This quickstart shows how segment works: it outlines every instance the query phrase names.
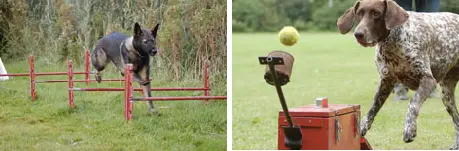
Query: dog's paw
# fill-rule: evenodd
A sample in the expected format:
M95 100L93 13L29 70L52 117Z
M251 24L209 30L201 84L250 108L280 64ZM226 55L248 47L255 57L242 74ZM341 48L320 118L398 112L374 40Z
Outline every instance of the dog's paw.
M409 143L413 141L417 134L416 133L416 124L407 124L407 126L405 128L404 135L404 139L403 139L405 143Z
M452 146L449 150L459 150L459 145L457 144L456 144Z
M161 116L161 115L157 109L155 108L151 108L147 111L152 115Z
M394 96L394 100L397 101L409 100L410 99L406 94L404 95L396 95Z
M95 76L96 81L99 83L101 83L102 79L100 74L98 72Z
M361 136L365 136L367 132L371 127L372 126L368 123L368 119L367 116L364 116L360 123L360 130Z

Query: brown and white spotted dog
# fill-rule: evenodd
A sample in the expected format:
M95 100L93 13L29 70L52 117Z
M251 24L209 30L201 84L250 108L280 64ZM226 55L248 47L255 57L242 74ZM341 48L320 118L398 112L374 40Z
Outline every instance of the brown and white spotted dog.
M371 127L375 117L390 94L394 87L394 83L401 83L416 92L409 105L408 112L405 123L404 134L403 140L407 143L412 142L416 136L416 122L421 106L435 86L438 81L442 89L442 99L447 111L452 118L456 132L456 138L454 146L450 149L458 149L459 145L459 114L456 107L454 93L456 85L459 80L459 15L451 13L425 13L409 12L400 7L397 3L392 0L360 0L352 7L347 10L337 21L337 26L343 35L352 29L354 22L358 23L354 33L356 39L359 44L365 47L371 47L376 46L376 57L375 62L380 75L380 82L375 95L373 104L366 116L363 117L360 127L362 136L364 136Z

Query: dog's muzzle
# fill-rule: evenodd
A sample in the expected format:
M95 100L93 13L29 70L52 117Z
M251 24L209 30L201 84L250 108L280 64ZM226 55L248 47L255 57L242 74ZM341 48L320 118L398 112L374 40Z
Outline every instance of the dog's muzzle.
M149 56L155 56L157 52L157 50L156 49L152 49L149 54L151 55Z

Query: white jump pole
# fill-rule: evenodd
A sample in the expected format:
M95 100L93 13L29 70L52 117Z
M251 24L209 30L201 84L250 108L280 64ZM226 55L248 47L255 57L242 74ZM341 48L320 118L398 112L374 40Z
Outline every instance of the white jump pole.
M7 74L7 72L3 63L0 57L0 74ZM0 76L0 81L5 81L9 79L9 77L7 76Z

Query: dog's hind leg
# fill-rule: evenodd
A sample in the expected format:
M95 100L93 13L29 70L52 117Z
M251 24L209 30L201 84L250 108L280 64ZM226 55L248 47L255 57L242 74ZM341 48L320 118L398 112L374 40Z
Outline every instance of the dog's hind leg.
M455 150L459 149L459 114L456 105L455 100L455 96L454 94L457 83L459 79L459 68L455 69L457 70L452 70L447 74L446 78L441 81L440 85L442 89L442 99L443 103L445 106L447 111L451 117L453 121L454 127L456 131L455 139L455 143L451 149Z
M123 76L124 78L124 64L125 66L123 59L122 61L122 57L118 57L120 58L112 58L111 60L112 62L116 67L120 73L122 77Z
M418 88L414 96L410 102L408 109L408 113L405 122L404 132L404 136L403 140L407 143L409 143L413 141L417 134L417 125L416 121L419 114L420 109L422 105L436 86L436 80L430 75L425 75L424 77L420 79L420 83Z
M367 131L370 129L375 117L387 99L394 87L395 81L394 79L390 78L383 78L381 80L376 93L374 97L374 101L372 106L368 112L366 116L364 116L360 124L361 134L361 136L365 136Z
M96 47L92 53L91 54L91 62L94 67L97 71L96 70L95 78L98 83L102 82L100 81L102 80L100 71L104 70L108 62L106 53L104 51L102 48Z

